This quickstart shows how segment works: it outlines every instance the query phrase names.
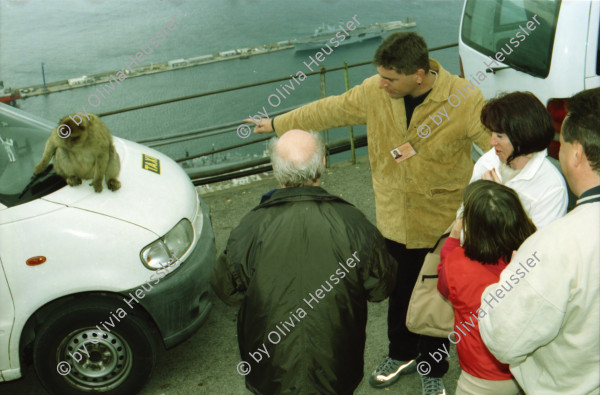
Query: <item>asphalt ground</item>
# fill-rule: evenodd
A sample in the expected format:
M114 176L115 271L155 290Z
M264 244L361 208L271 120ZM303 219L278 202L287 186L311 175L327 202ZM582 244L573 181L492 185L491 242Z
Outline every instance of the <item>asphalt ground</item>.
M216 298L208 320L192 337L174 348L159 354L155 368L150 380L139 394L145 395L230 394L251 394L245 387L244 378L237 373L236 368L241 359L238 348L236 331L237 307L229 307ZM211 208L217 251L223 251L230 232L250 209L258 204L263 193L278 187L274 179L263 175L261 180L246 184L237 181L211 186L212 192L200 187L203 198ZM421 383L418 373L410 374L388 388L374 389L368 383L368 377L387 354L387 300L380 303L369 303L365 357L365 376L354 394L396 394L421 395ZM346 162L333 165L322 178L321 186L332 194L342 197L364 212L369 220L375 224L375 211L370 169L367 157L359 158L357 165ZM0 383L0 394L37 395L47 394L39 382L32 366L28 366L22 379L7 383ZM453 395L460 372L455 347L451 344L450 369L444 378L447 394Z

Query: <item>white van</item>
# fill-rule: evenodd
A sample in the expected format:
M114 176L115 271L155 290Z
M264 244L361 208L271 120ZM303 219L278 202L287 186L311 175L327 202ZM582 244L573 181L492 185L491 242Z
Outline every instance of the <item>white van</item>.
M476 84L487 98L495 97L499 92L529 91L535 94L547 107L553 120L557 134L549 149L549 155L558 158L560 126L566 114L565 100L581 90L600 87L599 35L600 1L594 0L465 0L459 35L459 51L461 71L465 79Z
M170 158L144 146L115 137L114 143L121 160L121 190L95 193L89 182L71 188L49 167L46 173L32 178L33 168L40 158L49 133L57 125L0 103L0 382L13 380L22 376L24 363L33 361L37 375L46 389L53 394L94 393L129 394L137 392L149 378L160 346L171 347L191 336L206 319L211 306L209 276L216 254L208 206L200 199L185 172Z

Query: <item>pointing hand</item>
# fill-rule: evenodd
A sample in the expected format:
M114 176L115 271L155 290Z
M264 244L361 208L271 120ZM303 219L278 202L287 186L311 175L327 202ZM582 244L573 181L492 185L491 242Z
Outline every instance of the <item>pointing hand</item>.
M254 133L257 134L270 133L274 132L274 130L272 124L272 119L261 119L258 124L252 119L250 118L248 118L243 120L245 121L243 122L255 124Z

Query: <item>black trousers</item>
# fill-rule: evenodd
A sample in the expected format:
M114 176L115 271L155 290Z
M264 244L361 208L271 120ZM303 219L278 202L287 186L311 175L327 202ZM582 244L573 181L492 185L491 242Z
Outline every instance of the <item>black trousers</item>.
M406 326L406 316L411 295L425 257L429 249L407 249L405 245L386 239L386 245L389 252L398 262L398 267L396 287L389 298L388 321L389 357L393 359L407 361L418 357L417 362L427 362L432 370L426 376L435 377L441 377L447 372L449 365L445 357L445 351L440 350L449 350L449 339L439 338L416 334L409 331ZM437 357L438 361L432 358L431 354ZM440 355L444 356L440 361ZM428 369L422 368L424 372Z

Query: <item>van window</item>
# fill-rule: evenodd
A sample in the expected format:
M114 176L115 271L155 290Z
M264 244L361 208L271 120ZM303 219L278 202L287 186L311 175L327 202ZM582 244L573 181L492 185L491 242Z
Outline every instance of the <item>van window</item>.
M463 42L487 56L494 58L499 51L503 57L502 63L516 69L537 77L546 78L549 72L556 26L561 0L537 0L533 1L517 0L505 0L489 1L467 0L463 20L461 36ZM526 27L528 20L533 22L534 30L530 30Z
M40 158L49 135L48 129L38 125L30 124L25 121L11 117L8 113L0 112L0 203L8 207L20 205L44 196L65 186L64 180L51 168L37 177L33 177L33 168Z

